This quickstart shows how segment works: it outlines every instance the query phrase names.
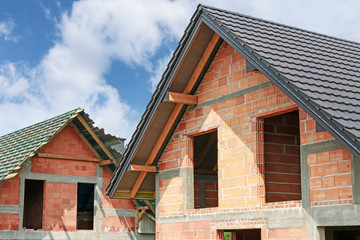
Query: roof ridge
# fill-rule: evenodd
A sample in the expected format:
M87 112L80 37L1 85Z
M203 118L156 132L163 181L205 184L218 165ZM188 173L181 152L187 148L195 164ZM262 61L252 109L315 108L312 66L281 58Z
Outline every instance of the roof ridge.
M23 131L25 129L34 127L38 125L40 125L48 121L50 121L56 118L59 118L67 114L70 114L72 112L74 113L70 116L72 116L81 112L85 110L80 107L74 109L61 114L55 116L33 124L17 130L9 133L2 136L0 136L0 140L8 136L16 133L19 132Z
M284 24L261 18L255 17L245 14L228 10L211 6L203 4L198 4L198 8L202 10L210 9L224 12L236 15L243 17L252 19L269 23L280 26L297 30L305 32L324 37L334 39L340 41L344 41L353 44L360 45L360 42L357 42L337 37L309 30L294 26Z

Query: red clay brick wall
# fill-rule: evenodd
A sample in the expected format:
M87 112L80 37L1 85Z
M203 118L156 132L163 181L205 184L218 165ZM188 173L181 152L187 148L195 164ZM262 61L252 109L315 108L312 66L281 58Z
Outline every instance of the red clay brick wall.
M209 208L218 206L218 188L217 183L210 182L206 182L205 185L205 207ZM196 208L200 208L200 186L199 182L194 181L194 207Z
M159 199L158 208L160 215L177 215L182 214L183 210L183 190L182 177L175 177L177 178L165 179L159 180Z
M190 210L185 214L182 209L183 199L182 177L159 180L159 217L170 215L198 214L233 211L245 211L253 209L264 209L301 207L300 201L291 201L279 203L265 203L265 169L271 169L271 165L265 166L266 157L260 146L264 141L259 134L262 130L257 116L270 111L286 108L295 104L276 86L270 86L226 100L221 100L209 105L198 108L201 103L262 83L268 82L267 78L257 70L246 73L246 60L224 41L215 57L195 94L198 98L198 107L193 110L188 109L185 113L176 129L158 163L159 169L161 171L193 166L193 145L191 136L217 128L218 138L218 189L219 208L196 209ZM204 239L214 239L218 236L216 230L218 221L211 222L192 222L161 224L157 224L157 239L179 238ZM315 122L301 108L299 112L300 128L300 144L308 144L333 138L327 132L315 133ZM290 236L294 239L306 239L306 229L302 228L282 229L268 229L264 226L262 230L262 239L284 239ZM347 165L348 157L337 161L331 155L329 162L338 161L342 170ZM298 148L292 148L294 157L299 154ZM350 171L333 174L344 175L350 174ZM344 180L342 184L348 192L349 188ZM198 206L197 195L195 190L195 206ZM299 183L299 178L297 174L295 183ZM300 192L300 188L296 186L296 193ZM294 169L298 172L299 167L294 165ZM241 229L238 225L231 229ZM312 190L317 190L310 183ZM248 228L254 223L248 223Z
M322 205L352 203L352 191L351 168L351 156L348 150L344 149L340 149L327 152L324 152L308 155L309 172L310 190L310 202L311 206Z
M15 177L10 179L6 181L1 185L0 186L0 205L17 205L19 204L20 184L20 180L19 176L17 176Z
M135 231L135 217L116 217L104 216L102 224L102 231L109 232L126 232ZM121 199L110 199L109 197L105 197L106 188L109 183L111 178L111 174L104 168L103 174L104 180L102 194L101 198L102 202L102 209L135 209L134 205L131 200Z
M97 162L90 162L73 160L57 159L40 157L42 158L34 157L32 160L32 172L63 175L83 176L96 177L96 170Z
M345 149L336 150L325 152L321 152L307 155L307 160L309 167L310 195L310 205L313 206L321 205L344 204L352 203L352 186L351 163L351 155L349 151ZM300 110L300 122L301 144L309 144L331 139L334 138L327 132L316 132L316 123L311 117L302 110Z
M90 162L70 160L47 158L43 158L34 157L32 160L32 172L44 173L49 174L71 175L84 176L96 176L96 170L97 162ZM56 135L49 143L42 148L39 152L44 153L60 154L65 155L75 156L92 157L96 157L89 148L72 128L71 126L66 126L63 130Z
M175 239L215 239L216 231L211 231L211 221L204 221L202 222L195 222L173 223L164 223L156 225L156 239L162 240Z
M48 153L68 155L74 156L95 157L95 156L88 147L83 141L80 137L70 125L68 125L61 131L48 143L38 152L44 153Z
M18 230L19 226L19 216L20 215L16 214L0 213L0 230Z
M103 178L104 178L102 194L101 198L102 202L102 208L107 209L135 209L134 205L131 200L121 199L111 199L108 197L106 196L105 198L106 188L110 182L111 176L111 175L108 170L104 169L103 172Z
M294 104L291 100L275 86L270 86L253 92L191 111L187 111L184 115L162 156L158 164L160 171L188 166L192 166L193 150L191 133L205 131L214 128L218 129L218 150L219 208L236 208L257 206L265 202L265 193L263 163L257 160L257 130L253 125L257 120L254 115ZM223 43L203 79L196 93L198 97L199 104L218 97L268 81L266 77L258 71L245 72L245 59L226 43ZM175 214L178 210L160 208L160 214ZM171 197L164 189L160 197L160 203L164 204L167 202L162 198ZM177 207L181 213L182 200Z
M77 207L77 183L65 183L45 182L44 204L43 215L43 230L66 231L76 231Z
M285 228L275 229L271 229L263 228L261 234L261 239L264 240L281 240L285 239L298 240L306 240L307 238L307 232L306 228Z
M267 202L271 202L295 200L301 200L301 185L300 162L300 150L299 119L298 112L296 111L264 119L264 138L265 178L266 200Z
M135 230L135 217L104 217L103 220L102 231L107 232L134 232Z

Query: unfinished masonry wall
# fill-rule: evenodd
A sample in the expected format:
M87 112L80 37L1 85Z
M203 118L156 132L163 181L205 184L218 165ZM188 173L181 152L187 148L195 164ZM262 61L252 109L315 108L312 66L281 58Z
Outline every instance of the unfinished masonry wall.
M0 186L0 238L10 239L71 238L81 237L88 239L98 239L102 238L113 239L151 239L151 236L141 237L135 230L135 211L134 206L130 200L110 199L104 196L105 189L111 178L111 174L108 170L94 162L38 157L34 157L29 161L25 162L18 175L14 178L8 180ZM23 229L24 195L25 179L44 180L44 187L42 225L42 230ZM95 157L89 148L71 127L67 126L39 151L43 153L60 154L64 155L88 157ZM95 188L94 197L93 230L77 230L77 193L78 183L87 183L94 184Z
M296 165L296 190L297 198L302 200L266 202L266 168L267 158L264 152L263 128L259 117L267 112L286 109L297 110L295 104L263 75L257 70L246 72L246 60L225 42L221 46L197 90L198 105L188 108L176 129L158 163L159 171L157 175L157 239L167 239L173 233L172 239L222 239L224 230L256 228L261 229L261 239L323 239L323 235L317 226L324 226L332 204L341 205L351 214L352 224L357 223L356 217L359 212L358 208L351 213L351 177L350 154L326 132L315 133L315 122L301 108L299 112L300 136L301 185L300 186L299 164ZM196 209L198 189L194 189L193 154L193 136L212 129L217 129L218 136L218 207ZM321 173L316 169L323 164L330 164L334 170ZM309 207L320 203L327 206L322 209ZM317 154L329 156L325 163ZM339 224L345 224L340 217L333 220ZM299 155L299 147L296 148L291 155ZM342 181L335 183L335 177ZM336 209L342 217L341 211Z

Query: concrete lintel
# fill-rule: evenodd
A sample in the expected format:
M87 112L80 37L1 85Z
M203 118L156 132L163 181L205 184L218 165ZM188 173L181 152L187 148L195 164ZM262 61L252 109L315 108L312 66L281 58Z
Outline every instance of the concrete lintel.
M345 148L344 146L340 144L337 140L333 139L330 140L322 141L314 143L306 144L301 145L301 149L308 154L318 153L323 152L335 150Z
M181 167L183 168L179 168L162 171L158 173L157 174L158 180L173 178L178 177L186 177L190 168L191 172L193 171L192 169L194 168L190 167Z
M182 216L177 216L157 217L157 223L165 223L201 221L229 221L239 219L246 220L264 218L268 218L268 228L276 228L305 227L308 216L305 210L301 208L286 208L282 209L265 209L253 211L225 212L218 212L202 214L197 214Z
M353 205L347 205L331 206L313 207L309 210L312 217L318 226L354 226L359 225L360 213L360 205L355 204Z
M124 217L134 217L136 212L136 210L134 209L102 209L104 217L105 216L109 216Z
M21 209L20 206L16 205L0 205L0 213L4 213L19 214L21 213Z
M104 182L102 178L92 177L83 176L63 175L48 174L38 173L30 173L26 175L26 179L31 179L44 180L48 182L52 182L71 183L79 183L77 182L91 183L95 184L100 182Z

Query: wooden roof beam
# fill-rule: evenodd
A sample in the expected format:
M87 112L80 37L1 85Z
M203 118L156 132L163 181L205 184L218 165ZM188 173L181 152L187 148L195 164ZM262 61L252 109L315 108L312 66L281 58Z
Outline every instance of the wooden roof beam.
M208 45L199 62L191 77L190 78L188 83L184 90L183 94L189 94L195 85L211 55L218 43L220 39L218 34L214 33L212 38ZM156 143L145 164L146 166L150 166L154 161L156 156L161 148L163 142L167 136L176 120L184 104L178 103L175 107L168 121L160 135ZM134 198L141 185L145 178L148 172L141 172L138 177L130 193L130 198Z
M135 165L131 164L130 166L130 170L133 171L148 172L157 172L156 166L149 166L139 165Z
M102 142L91 128L79 113L77 116L78 119L82 124L85 128L90 134L100 147L105 153L108 157L108 158L112 160L116 167L118 165L117 161L115 159L107 148Z
M37 156L41 158L47 158L60 159L71 160L84 161L99 162L99 159L97 158L91 157L75 156L59 154L47 153L37 153Z
M197 105L198 101L197 96L187 94L172 92L169 91L167 94L166 99L167 102L184 104L189 105Z

